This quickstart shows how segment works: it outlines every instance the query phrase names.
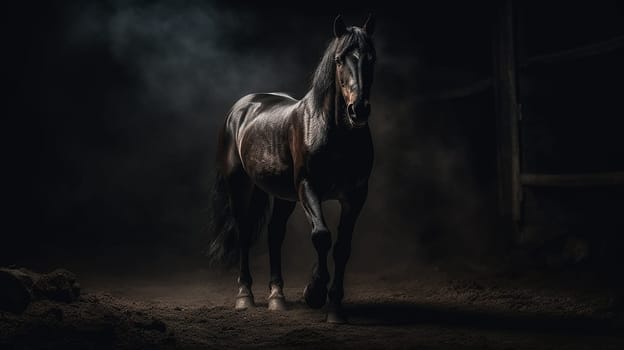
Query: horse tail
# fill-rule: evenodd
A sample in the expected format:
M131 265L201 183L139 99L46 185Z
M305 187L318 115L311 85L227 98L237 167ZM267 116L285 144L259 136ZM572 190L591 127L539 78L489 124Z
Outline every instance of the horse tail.
M207 253L210 265L221 265L230 266L235 264L238 260L238 230L232 208L231 197L226 179L218 169L215 175L212 193L209 226L210 241Z
M234 191L241 190L237 187L231 189L229 178L223 172L223 168L217 166L213 184L209 223L209 244L207 254L210 266L218 266L231 267L239 262L241 244L249 247L262 236L265 231L272 209L272 200L268 194L253 185L250 196L239 195ZM219 146L225 146L226 133L221 133L219 139ZM234 203L243 197L250 198L249 203ZM233 207L239 208L246 207L245 213L235 213ZM246 177L246 173L229 175Z
M210 266L217 266L231 267L239 262L241 243L247 242L248 248L259 239L266 230L272 207L269 195L258 188L254 188L244 219L237 218L234 214L232 207L232 195L226 178L217 169L212 195L212 207L210 211L211 216L209 224L210 241L207 253Z

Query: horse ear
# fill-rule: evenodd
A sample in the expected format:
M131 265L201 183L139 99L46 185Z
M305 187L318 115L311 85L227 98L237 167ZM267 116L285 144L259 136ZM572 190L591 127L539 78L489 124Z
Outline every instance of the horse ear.
M371 14L369 14L367 19L365 23L362 28L366 33L368 36L372 36L374 32L375 26L375 19L373 15Z
M335 18L334 23L334 35L338 38L339 38L347 32L347 29L345 24L341 15L339 15Z

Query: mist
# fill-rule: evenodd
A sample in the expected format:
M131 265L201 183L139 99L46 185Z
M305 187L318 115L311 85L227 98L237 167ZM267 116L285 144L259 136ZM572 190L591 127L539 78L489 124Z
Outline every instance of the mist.
M194 261L202 265L217 131L232 104L247 93L281 91L300 99L307 91L312 73L331 37L336 9L317 9L305 13L260 6L225 6L199 1L113 1L105 2L76 2L53 8L59 22L41 40L47 42L42 58L32 58L34 88L28 92L42 102L35 114L42 128L32 174L32 198L37 198L36 220L26 226L20 242L36 239L42 242L36 250L7 252L6 259L72 261L98 256L95 265L160 267ZM378 28L374 39L378 55L372 98L371 127L376 153L368 200L356 228L351 269L371 270L463 258L477 261L495 250L497 243L492 233L495 194L495 137L491 89L485 89L475 99L435 99L428 96L490 77L489 22L473 25L463 33L452 32L445 24L431 21L426 13L405 15L380 10L377 14ZM286 269L312 266L313 257L308 225L299 207L289 222L284 252ZM343 14L348 25L362 25L370 8ZM337 203L326 203L325 212L334 234L339 210ZM476 32L484 34L482 43L473 44L469 51L462 40ZM256 249L257 262L267 264L262 241ZM450 15L449 22L466 22L459 13ZM431 6L430 11L442 11L443 6ZM429 38L428 31L436 32L436 39ZM43 58L46 65L36 65Z

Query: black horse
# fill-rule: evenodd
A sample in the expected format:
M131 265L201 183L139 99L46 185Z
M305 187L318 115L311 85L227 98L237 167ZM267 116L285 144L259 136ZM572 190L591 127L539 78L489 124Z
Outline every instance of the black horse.
M370 15L362 27L347 27L339 15L334 22L334 37L314 73L311 90L300 101L281 93L264 93L247 95L236 102L229 113L219 135L217 151L217 173L213 223L215 236L210 246L209 254L212 260L240 262L240 273L238 279L239 289L235 305L236 309L243 310L254 305L248 257L250 245L262 229L268 216L268 239L270 259L269 310L282 310L286 309L281 268L281 247L285 233L286 222L299 200L312 227L311 239L318 255L318 262L314 268L311 280L304 291L305 302L312 308L321 308L329 298L327 322L344 322L341 306L345 266L350 254L353 227L367 197L368 182L373 162L373 145L367 121L370 113L369 99L376 56L372 40L374 22ZM330 278L327 266L327 257L332 241L322 212L321 201L336 199L342 204L337 238L333 250L335 265L334 279L328 294L327 286Z

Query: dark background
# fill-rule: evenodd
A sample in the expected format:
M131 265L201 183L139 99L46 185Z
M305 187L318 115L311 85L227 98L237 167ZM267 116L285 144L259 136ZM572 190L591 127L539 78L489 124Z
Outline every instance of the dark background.
M414 264L448 262L492 265L508 256L510 237L497 229L495 92L487 83L468 97L456 92L492 77L492 44L496 11L496 1L466 2L437 1L428 3L376 2L241 3L190 1L68 1L21 5L8 9L3 54L8 107L3 117L5 219L3 224L0 263L47 269L61 265L108 271L206 265L202 255L205 245L216 132L233 102L249 92L283 91L299 98L307 92L310 76L332 35L334 15L342 12L348 25L362 25L369 11L377 15L375 40L378 56L370 122L377 151L369 199L356 230L351 268L369 270ZM520 84L527 123L522 135L523 168L541 172L624 171L622 82L624 77L622 48L607 55L534 68L521 73ZM622 188L603 188L561 193L549 189L528 193L527 219L537 241L575 236L589 242L590 256L614 257L621 238ZM567 49L624 35L624 8L617 1L585 2L579 4L531 2L521 4L522 32L520 55L533 56ZM310 266L312 258L307 224L298 210L290 222L285 255L288 266ZM335 222L336 204L327 205L328 216Z

